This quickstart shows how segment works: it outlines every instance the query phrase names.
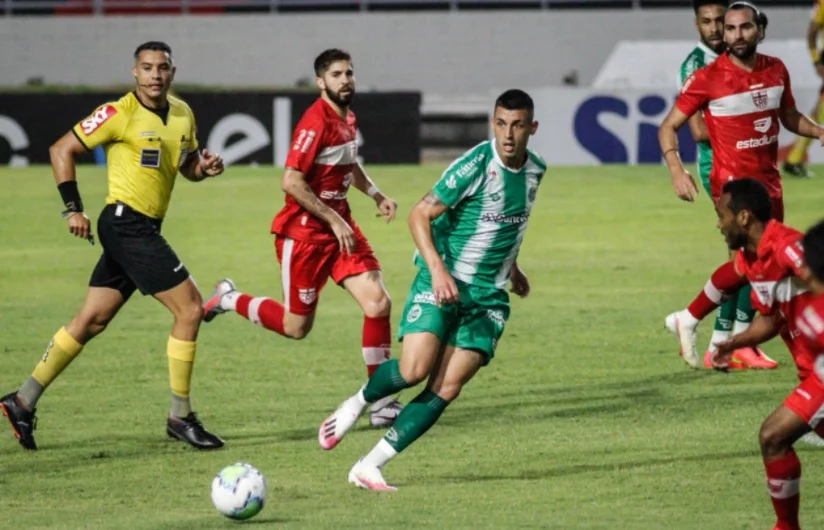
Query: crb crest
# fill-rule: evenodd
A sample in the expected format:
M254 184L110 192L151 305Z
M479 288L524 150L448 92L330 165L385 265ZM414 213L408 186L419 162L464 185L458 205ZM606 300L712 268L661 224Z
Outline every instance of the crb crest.
M762 110L766 109L768 106L769 100L767 91L753 91L751 94L754 105L759 109Z

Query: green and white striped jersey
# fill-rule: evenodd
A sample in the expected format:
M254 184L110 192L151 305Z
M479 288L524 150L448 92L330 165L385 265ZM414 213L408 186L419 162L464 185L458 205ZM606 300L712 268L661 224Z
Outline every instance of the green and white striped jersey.
M682 63L679 72L679 90L685 82L695 71L708 65L717 59L717 54L700 41ZM697 147L697 162L700 178L708 180L712 164L712 150L708 142L698 142Z
M433 222L431 228L435 245L441 256L447 269L454 278L474 286L503 289L509 279L511 267L518 254L539 185L546 171L546 162L529 149L527 162L519 171L506 167L495 150L494 142L486 141L468 151L449 166L432 189L432 193L450 209ZM427 267L417 251L414 262L420 267Z

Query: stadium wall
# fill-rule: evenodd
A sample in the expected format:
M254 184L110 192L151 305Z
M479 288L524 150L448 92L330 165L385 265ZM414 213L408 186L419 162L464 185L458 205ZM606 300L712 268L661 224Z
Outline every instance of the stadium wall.
M617 42L624 39L695 39L691 10L666 9L662 10L536 11L469 13L389 13L160 16L122 17L0 17L0 49L4 50L0 71L0 85L18 85L38 76L47 84L111 85L130 81L130 56L137 43L153 39L166 40L173 47L179 68L177 82L216 85L291 86L301 78L311 78L311 61L320 50L333 46L346 48L354 54L360 89L412 90L447 96L485 95L505 84L532 87L560 85L565 74L577 70L580 85L589 85ZM769 37L796 38L803 36L808 18L807 8L769 9Z

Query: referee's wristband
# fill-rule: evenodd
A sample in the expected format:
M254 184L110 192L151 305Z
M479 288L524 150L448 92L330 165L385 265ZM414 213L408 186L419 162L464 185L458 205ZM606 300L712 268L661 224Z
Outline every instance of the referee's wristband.
M79 193L77 181L73 180L62 182L57 186L61 196L61 198L66 208L66 212L83 212L84 210L83 203Z
M376 194L380 193L380 191L376 186L372 185L367 191L367 195L370 197L374 197Z

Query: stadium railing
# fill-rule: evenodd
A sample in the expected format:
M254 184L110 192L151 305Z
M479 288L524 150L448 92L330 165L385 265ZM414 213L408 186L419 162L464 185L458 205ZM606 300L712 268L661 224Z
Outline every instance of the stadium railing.
M82 15L197 14L247 12L334 11L424 10L449 10L520 9L539 9L543 10L573 8L612 9L616 8L635 9L677 7L688 7L692 4L691 0L0 0L0 12L6 16L21 15ZM811 0L762 0L758 3L763 6L808 6Z

